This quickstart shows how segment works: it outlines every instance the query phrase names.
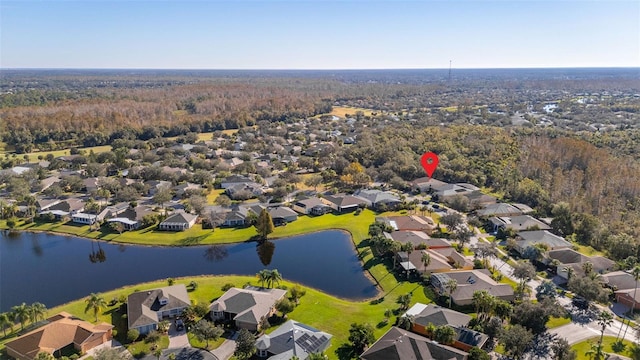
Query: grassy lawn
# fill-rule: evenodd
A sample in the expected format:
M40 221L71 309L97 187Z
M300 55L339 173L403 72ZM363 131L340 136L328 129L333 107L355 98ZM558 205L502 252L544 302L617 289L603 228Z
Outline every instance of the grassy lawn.
M133 343L126 345L127 348L131 353L134 357L139 358L145 355L149 354L153 354L153 350L151 349L152 345L151 343L148 343L143 340L140 340ZM168 348L169 344L169 337L166 335L162 335L158 341L157 345L160 349L164 349Z
M209 346L207 348L206 343L206 341L199 341L196 337L189 333L188 336L189 342L192 347L194 347L208 350L212 350L217 348L227 339L224 337L231 334L226 333L215 341L210 340L209 342Z
M576 243L572 244L576 251L577 251L582 254L589 256L606 256L606 254L593 248L590 246L580 245Z
M29 156L30 162L38 161L38 156L46 157L48 154L52 154L55 157L69 155L69 149L64 149L60 150L48 151L33 152L25 154L17 154L17 157L22 158L26 155ZM82 148L78 148L78 150L86 151L87 154L92 150L95 154L112 150L110 145L102 145L104 146L99 146Z
M215 231L208 229L202 229L201 225L197 224L190 229L182 232L157 231L154 227L125 232L121 234L105 231L91 231L88 225L79 226L69 222L65 223L59 222L50 223L46 222L36 222L29 224L20 221L17 230L48 231L108 241L147 245L165 245L176 246L236 243L250 240L257 233L253 227L241 228L216 228ZM364 210L359 216L354 213L340 214L342 215L328 214L317 217L301 216L295 221L284 226L276 227L275 231L268 237L272 239L300 235L311 232L332 229L342 229L351 233L357 243L368 236L368 226L374 222L375 214L369 210ZM7 229L6 221L2 220L0 224L0 228Z
M351 323L370 323L374 328L376 337L380 336L389 329L395 318L391 318L389 324L385 325L379 324L384 318L384 313L386 309L396 310L399 306L395 303L397 296L413 291L412 305L419 301L425 303L431 302L422 286L416 283L404 282L398 282L392 274L388 274L381 263L372 266L373 272L380 275L385 295L383 300L371 302L367 301L357 302L340 299L310 288L304 287L307 291L305 296L301 298L300 303L287 317L307 324L334 335L331 346L326 352L332 360L339 357L335 352L341 345L348 342L348 331ZM221 288L224 284L231 283L239 287L249 283L257 287L258 283L257 277L241 276L203 276L174 279L176 284L189 284L192 280L198 283L197 289L189 293L193 303L204 303L208 304L223 294ZM152 282L125 287L100 294L107 302L114 298L128 295L133 292L156 288L167 285L166 279ZM65 311L90 322L94 322L93 313L84 313L85 302L83 298L49 310L47 315L52 315L61 311ZM98 315L98 321L123 324L124 320L120 316L120 303L110 307L108 307ZM129 346L131 350L139 353L149 350L143 342L137 342ZM292 287L294 283L283 281L281 285ZM117 336L123 336L121 328ZM4 342L0 338L0 348Z
M215 203L215 199L222 194L226 193L225 192L225 189L212 189L214 190L210 191L206 198L207 200L207 204L212 205L216 204Z
M556 328L557 327L571 323L571 318L569 317L551 317L547 323L546 325L548 329Z
M577 359L591 359L587 356L584 354L589 350L592 343L597 343L600 337L595 337L590 339L574 344L571 348L576 351ZM605 336L603 342L603 352L608 353L614 353L614 352L611 346L616 340L616 338L612 336ZM625 347L624 351L617 354L629 357L632 355L630 350L633 345L631 341L624 340Z

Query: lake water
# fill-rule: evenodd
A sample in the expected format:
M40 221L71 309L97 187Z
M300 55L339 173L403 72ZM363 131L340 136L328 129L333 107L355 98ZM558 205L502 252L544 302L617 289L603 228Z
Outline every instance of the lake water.
M209 274L213 275L226 274L253 275L263 269L278 269L284 279L301 283L339 297L353 300L374 297L377 293L377 287L365 276L348 234L340 231L324 231L311 234L272 241L265 246L257 247L257 243L243 243L231 245L180 247L152 247L125 245L93 241L76 237L37 233L0 234L0 311L7 311L13 306L23 302L30 303L38 301L50 308L63 303L86 296L93 292L101 292L127 285L165 278Z

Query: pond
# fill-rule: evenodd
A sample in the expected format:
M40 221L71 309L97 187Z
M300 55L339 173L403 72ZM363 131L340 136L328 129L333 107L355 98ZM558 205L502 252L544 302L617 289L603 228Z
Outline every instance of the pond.
M23 302L30 303L38 301L50 308L88 295L93 292L101 292L128 285L165 278L199 275L235 274L252 276L262 269L278 269L285 280L291 280L345 299L358 300L377 296L378 291L373 282L365 276L348 234L337 230L331 230L267 242L265 246L252 242L231 245L176 247L154 247L127 245L94 241L75 237L42 233L0 234L0 311L7 311L13 306Z

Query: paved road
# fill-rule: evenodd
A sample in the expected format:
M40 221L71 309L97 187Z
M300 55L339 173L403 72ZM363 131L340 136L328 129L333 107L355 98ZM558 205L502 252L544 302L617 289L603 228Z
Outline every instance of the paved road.
M175 354L177 360L219 360L209 352L204 350L189 347L187 348L182 348L170 349L164 350L160 358L162 360L168 359L171 353ZM148 354L140 360L157 360L157 358L152 354Z

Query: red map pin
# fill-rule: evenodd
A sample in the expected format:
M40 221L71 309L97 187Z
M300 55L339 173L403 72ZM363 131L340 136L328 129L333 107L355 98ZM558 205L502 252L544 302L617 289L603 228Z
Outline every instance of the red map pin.
M439 161L438 157L435 153L431 152L427 152L422 155L421 160L422 167L423 167L429 178L431 178L433 174L437 167Z

